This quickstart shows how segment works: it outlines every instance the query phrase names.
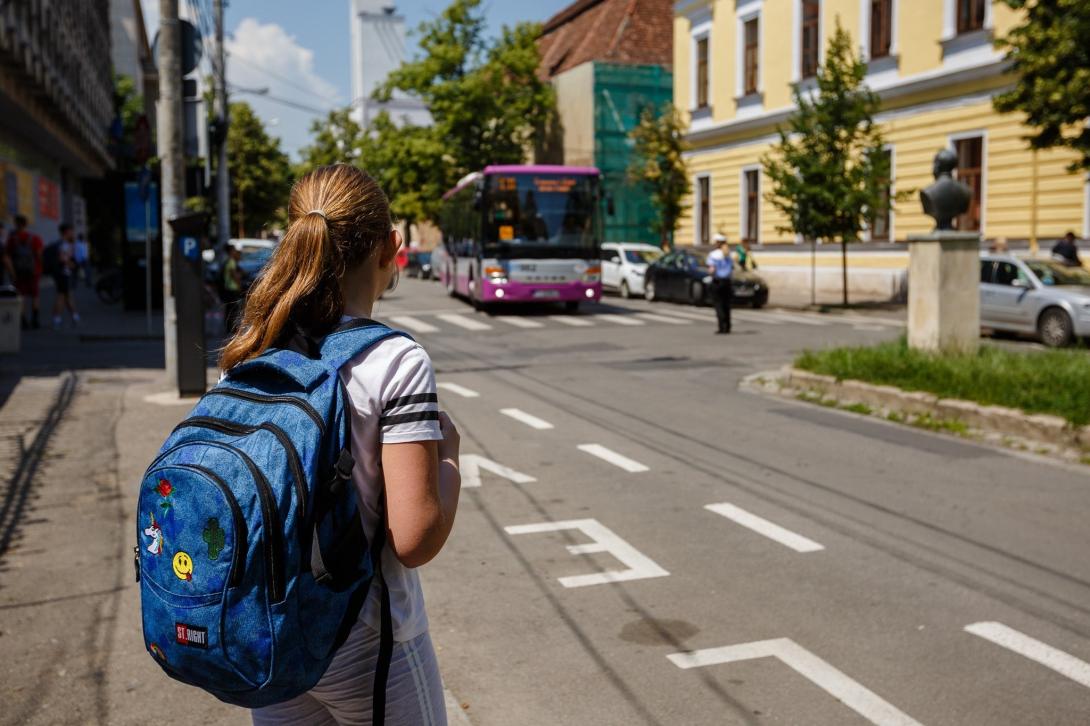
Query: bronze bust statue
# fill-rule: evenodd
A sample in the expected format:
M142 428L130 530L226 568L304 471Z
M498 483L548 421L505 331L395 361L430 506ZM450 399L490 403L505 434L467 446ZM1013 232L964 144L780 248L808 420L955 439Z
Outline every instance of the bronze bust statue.
M952 171L957 168L958 158L955 152L949 149L943 149L936 154L933 164L934 183L920 192L921 201L925 213L935 219L936 225L935 231L946 231L953 230L952 220L968 210L971 198L971 191L967 185L952 178Z

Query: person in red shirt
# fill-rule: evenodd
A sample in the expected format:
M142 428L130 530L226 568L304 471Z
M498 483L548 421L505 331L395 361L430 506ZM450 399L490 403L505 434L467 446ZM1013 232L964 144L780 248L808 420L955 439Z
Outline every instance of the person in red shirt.
M14 231L8 237L5 247L6 255L10 262L16 288L22 299L22 328L40 328L39 310L40 306L39 295L39 284L43 267L43 242L39 236L27 230L28 221L24 215L16 215Z

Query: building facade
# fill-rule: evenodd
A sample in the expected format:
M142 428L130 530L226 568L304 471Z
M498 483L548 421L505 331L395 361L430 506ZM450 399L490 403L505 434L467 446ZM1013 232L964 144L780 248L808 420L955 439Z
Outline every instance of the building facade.
M535 155L541 163L595 166L602 172L604 186L614 200L614 214L605 219L605 240L658 243L658 236L650 229L655 214L645 190L627 180L626 173L633 151L629 135L645 108L659 109L672 99L672 61L671 0L579 0L545 22L539 45L542 58L540 74L551 81L556 91L559 120L556 128L539 142Z
M27 217L32 229L48 240L56 237L58 223L77 222L86 215L82 192L83 179L100 177L110 168L109 131L114 115L110 47L110 0L21 0L0 5L0 180L0 214L8 224L17 213Z
M780 229L786 222L765 198L767 187L760 160L776 140L775 131L793 112L792 84L811 87L837 21L849 32L868 65L866 82L882 99L881 123L892 163L893 190L916 190L932 182L932 159L939 148L952 147L960 156L958 176L974 190L971 208L957 223L960 229L978 230L988 239L1005 238L1012 242L1060 237L1067 230L1089 234L1087 177L1065 170L1074 157L1068 151L1031 152L1023 138L1028 131L1017 114L999 114L992 108L992 96L1012 85L1002 54L993 44L1019 21L1014 11L990 0L680 0L674 4L675 102L688 119L689 162L693 177L691 207L677 238L681 244L705 244L718 232L759 243L793 243L800 240ZM899 241L933 227L915 197L872 219L866 239L877 242Z
M366 128L381 111L386 111L395 122L421 126L430 125L431 117L424 102L397 92L388 102L378 102L371 97L374 91L385 82L389 74L400 66L406 59L406 27L404 17L398 14L395 6L388 0L349 0L352 68L353 118Z

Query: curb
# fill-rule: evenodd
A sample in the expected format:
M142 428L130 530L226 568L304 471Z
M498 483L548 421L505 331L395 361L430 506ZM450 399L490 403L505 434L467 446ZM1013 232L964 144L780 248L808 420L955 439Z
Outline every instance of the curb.
M757 374L744 382L752 387L758 386L768 391L769 378L775 378L779 386L836 400L841 405L861 404L876 409L884 409L914 416L927 416L935 419L960 422L968 427L1033 441L1052 446L1064 446L1080 450L1090 449L1090 426L1075 427L1061 417L1045 414L1030 414L1024 411L1000 406L983 405L964 400L943 398L924 392L907 391L891 386L871 384L856 380L838 380L834 377L787 367L773 374Z

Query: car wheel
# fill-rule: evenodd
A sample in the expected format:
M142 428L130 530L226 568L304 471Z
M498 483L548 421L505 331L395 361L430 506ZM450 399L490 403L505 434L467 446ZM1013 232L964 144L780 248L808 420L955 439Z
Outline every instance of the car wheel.
M619 289L620 295L623 299L629 299L631 296L631 292L627 280L622 280L621 284Z
M644 296L647 301L651 302L656 300L656 292L655 283L652 278L648 278L645 283L644 292Z
M1042 313L1038 321L1038 332L1041 342L1050 347L1064 347L1070 344L1074 338L1073 324L1069 315L1063 310L1059 308L1049 308Z
M699 282L693 282L690 287L690 303L699 306L704 304L705 300L705 287L703 283Z

